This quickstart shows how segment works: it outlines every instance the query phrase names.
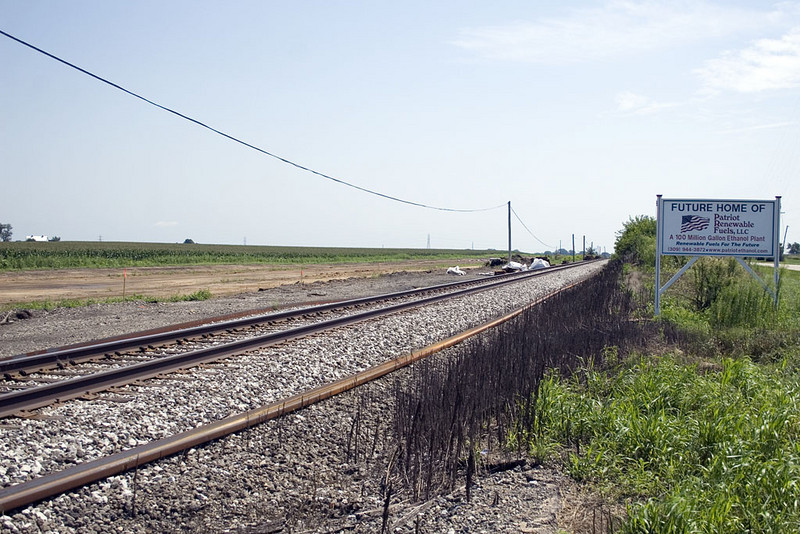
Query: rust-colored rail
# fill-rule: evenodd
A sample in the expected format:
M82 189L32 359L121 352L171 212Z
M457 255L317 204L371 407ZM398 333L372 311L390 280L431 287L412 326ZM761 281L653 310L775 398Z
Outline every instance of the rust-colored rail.
M386 362L349 377L301 393L256 409L251 410L166 438L79 465L0 490L0 514L5 514L15 509L135 468L142 465L209 442L295 411L372 381L454 345L518 316L526 310L581 282L579 282L564 287L553 293L516 310L504 316L422 349Z

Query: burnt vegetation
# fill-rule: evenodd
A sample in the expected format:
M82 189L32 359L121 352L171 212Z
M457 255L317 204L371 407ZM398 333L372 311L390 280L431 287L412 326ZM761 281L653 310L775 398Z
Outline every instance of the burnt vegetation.
M622 264L612 263L599 275L562 291L497 329L466 343L450 358L434 358L415 365L408 383L397 382L395 389L396 403L393 425L397 446L394 473L415 500L428 499L442 491L451 490L462 477L466 478L467 495L476 470L493 470L486 458L500 459L498 465L516 465L514 459L527 457L526 441L513 436L530 436L537 426L536 398L539 385L551 368L566 376L590 360L601 366L604 353L618 354L640 345L648 336L649 323L632 321L631 316L637 305L634 296L621 286Z

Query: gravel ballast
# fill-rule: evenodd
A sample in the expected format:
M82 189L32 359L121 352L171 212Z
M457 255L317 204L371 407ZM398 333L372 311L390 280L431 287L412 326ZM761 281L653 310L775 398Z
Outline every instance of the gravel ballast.
M44 502L1 518L0 526L12 532L106 532L199 531L335 531L340 528L366 532L380 531L382 508L378 483L387 461L382 456L389 446L383 415L387 410L395 377L385 379L287 417ZM603 268L597 263L536 278L506 288L455 299L247 354L216 365L116 390L92 400L80 400L41 410L42 419L12 419L0 424L5 439L0 442L0 483L4 486L195 427L355 373L393 357L415 350L492 319ZM433 527L445 520L455 532L466 527L471 532L553 532L563 478L547 469L523 467L479 481L474 500L465 506L459 492L424 503L396 503L390 511L395 531L440 532ZM153 307L156 314L136 330L158 326L167 314L174 324L178 312L192 310L192 316L211 316L259 306L266 294L238 298ZM88 326L92 320L90 310L72 310L82 318L58 319L67 312L48 314L21 322L47 320L45 339L52 340L62 328L72 333L71 342L123 333L125 322L106 319L102 333ZM305 288L295 296L317 292L342 298L394 291L388 285L434 285L397 277L379 290L361 288L356 281ZM366 403L369 420L359 424L371 449L359 455L352 455L352 419L357 407ZM127 305L107 305L99 317L122 317ZM536 506L545 506L531 521L510 518L524 512L529 515ZM483 495L495 515L477 512ZM502 497L499 488L515 487L520 495ZM75 329L82 320L87 324L86 332ZM509 512L496 510L502 500Z

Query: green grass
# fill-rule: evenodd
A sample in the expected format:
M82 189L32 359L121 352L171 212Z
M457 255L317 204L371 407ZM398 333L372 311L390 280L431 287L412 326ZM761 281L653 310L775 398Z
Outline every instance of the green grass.
M543 383L538 400L540 426L531 441L538 450L560 444L567 472L577 480L592 482L609 497L629 503L627 520L618 532L793 532L800 523L800 376L785 365L765 368L746 359L724 360L718 370L701 373L696 365L685 365L680 358L666 357L659 359L644 359L614 375L588 368L566 382L553 375Z
M771 295L733 259L702 258L662 295L662 314L671 320L673 311L687 310L697 313L697 320L710 322L718 327L741 325L751 327L769 326L769 322L775 327L795 327L800 325L800 271L780 269L779 305L776 310ZM751 264L751 267L770 288L774 289L773 268ZM645 273L647 289L651 300L654 289L654 278L652 273ZM673 271L662 272L662 284L672 275Z
M70 299L48 300L15 303L8 305L0 306L0 312L11 310L27 309L28 310L53 310L59 308L75 308L99 304L106 304L126 302L144 302L148 303L165 302L202 301L212 298L212 293L206 289L202 289L193 293L184 295L174 295L166 297L161 297L147 296L136 294L129 295L125 297L111 297L103 299Z
M0 271L13 270L79 268L118 268L122 267L214 264L319 264L394 261L422 259L450 259L473 258L477 261L492 256L504 256L503 251L450 250L446 249L388 249L259 246L183 244L103 242L0 242Z
M553 374L541 384L536 401L537 423L527 440L532 456L559 461L573 478L592 486L608 500L628 510L613 531L626 533L739 532L797 532L800 525L800 272L782 270L778 305L740 266L730 270L726 260L712 260L696 278L689 273L667 293L659 322L665 331L677 332L677 342L661 339L661 355L617 356L611 347L599 361L606 362L601 369L590 364L566 378ZM761 277L770 280L771 270L766 268Z

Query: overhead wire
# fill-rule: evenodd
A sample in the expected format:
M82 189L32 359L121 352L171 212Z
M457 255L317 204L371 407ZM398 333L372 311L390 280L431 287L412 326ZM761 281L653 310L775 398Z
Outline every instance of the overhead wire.
M554 248L553 246L548 244L544 242L535 235L533 233L522 220L512 206L511 211L516 218L529 234L540 243L546 247L550 248Z
M405 204L428 209L450 212L478 212L494 210L505 207L505 203L490 207L466 209L451 208L431 205L404 199L369 189L315 170L268 151L215 128L200 121L156 102L125 88L120 85L76 65L6 32L0 29L1 34L21 44L95 79L156 107L209 130L221 136L299 169L331 181L383 198Z

